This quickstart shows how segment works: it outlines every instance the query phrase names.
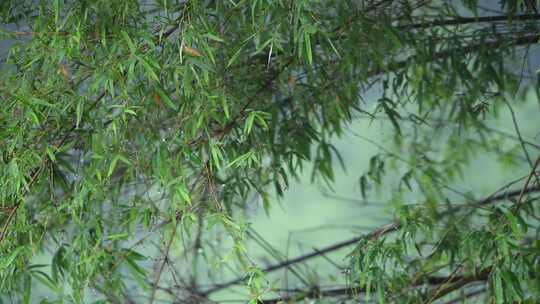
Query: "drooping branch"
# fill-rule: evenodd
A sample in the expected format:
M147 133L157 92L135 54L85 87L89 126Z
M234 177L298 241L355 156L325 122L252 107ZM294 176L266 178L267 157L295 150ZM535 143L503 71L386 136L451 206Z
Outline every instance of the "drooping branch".
M24 197L28 194L32 186L37 182L39 177L43 170L47 165L50 159L46 152L41 158L41 162L30 174L30 179L23 189L19 199L15 203L3 224L2 229L0 232L0 245L6 236L10 225L23 201ZM54 150L58 150L65 145L67 141L71 135L75 131L78 125L75 122L67 131L66 133L57 143L53 144ZM99 102L105 97L107 91L103 91L94 101L87 111L90 111L96 107Z
M480 49L485 48L491 49L500 47L506 43L514 47L536 43L539 37L539 34L530 34L512 39L495 39L479 44L477 43L438 52L434 54L427 60L434 61L449 58L452 54L459 53L462 55L474 52ZM247 108L252 104L254 100L262 94L293 62L292 57L275 73L266 81L259 88L254 94L248 97L246 102L242 107L238 115L233 118L226 126L215 131L211 136L221 139L233 130L239 123L244 118L244 114ZM363 77L370 78L376 77L382 74L390 73L407 68L416 62L420 58L416 55L413 55L408 58L400 61L390 63L384 67L377 67L363 73ZM207 141L206 137L201 136L188 143L189 147L196 144L203 143ZM332 81L326 85L327 90L332 85ZM288 97L283 100L289 100Z
M303 262L310 259L352 245L364 239L377 239L386 234L397 230L401 227L400 223L395 222L383 226L366 235L364 235L349 239L335 244L289 260L273 265L263 269L263 272L267 273L291 266L291 265ZM246 278L242 277L243 278L237 278L227 282L215 285L214 287L200 294L208 295L222 289L241 283Z
M2 225L2 229L0 232L0 245L6 236L10 225L25 197L29 193L30 189L38 180L40 174L47 165L50 159L46 152L44 153L38 166L29 174L30 178L29 182L23 190L20 196L21 198L15 202L7 218ZM66 144L68 140L75 131L80 123L74 123L70 125L65 134L60 140L51 144L56 152ZM163 33L155 33L154 40L159 43L162 39L166 39L172 35L180 26L180 22L178 21L166 31ZM88 109L85 109L83 116L94 110L105 97L108 91L104 89L95 99ZM141 45L141 49L144 53L148 51L148 44Z
M391 232L395 232L401 228L401 223L397 222L395 222L384 225L370 233L349 239L297 257L274 265L269 266L263 269L263 272L268 273L276 271L280 269L288 267L294 264L300 263L319 256L323 255L357 243L362 240L368 239L375 240ZM485 198L464 206L483 206L504 200L519 197L521 193L528 194L540 192L540 186L532 187L523 190L516 190L510 191L496 195L492 195ZM217 284L211 288L199 294L206 296L218 291L243 282L247 278L243 277L239 277L237 278L223 283ZM452 214L456 209L461 207L451 208L452 212L447 212L440 214L441 218Z

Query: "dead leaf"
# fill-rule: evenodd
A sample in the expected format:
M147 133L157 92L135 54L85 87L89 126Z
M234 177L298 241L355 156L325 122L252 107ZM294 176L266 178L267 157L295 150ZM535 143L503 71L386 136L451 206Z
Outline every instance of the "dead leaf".
M58 72L64 76L65 78L69 80L70 78L71 74L68 67L66 65L62 64L60 64Z
M155 93L154 94L154 99L155 103L159 106L162 106L161 97L159 94Z

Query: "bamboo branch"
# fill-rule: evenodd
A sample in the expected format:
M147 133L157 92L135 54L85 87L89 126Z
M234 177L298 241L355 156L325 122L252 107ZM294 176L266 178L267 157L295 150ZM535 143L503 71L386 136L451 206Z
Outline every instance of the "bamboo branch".
M397 231L403 226L398 222L394 222L382 226L370 233L349 239L297 257L274 265L269 266L262 270L263 272L268 273L276 271L280 269L288 267L294 264L303 262L313 258L357 243L361 240L368 239L375 240L391 232ZM519 196L523 193L533 193L540 192L540 186L530 188L511 191L497 195L492 195L476 202L473 206L482 206L503 200ZM243 277L239 277L232 280L222 283L217 284L213 287L199 294L206 296L225 288L242 283L247 278ZM449 212L441 214L441 218L449 215L453 212Z
M472 17L457 17L452 19L440 20L436 20L429 22L423 22L414 24L399 26L398 28L403 28L407 29L410 28L414 29L421 28L427 28L431 27L444 26L461 25L475 23L486 23L508 21L508 22L519 21L540 20L540 14L524 14L522 15L513 15L515 16L508 15L494 16Z
M294 295L275 298L260 301L259 304L272 304L293 302L311 298L340 297L352 298L366 292L365 288L345 288L340 288L321 290L317 288L313 288L309 290L296 292ZM441 297L455 290L473 282L487 280L490 272L490 267L476 274L468 276L433 277L429 277L422 281L413 282L413 286L423 286L427 285L432 286L442 286L450 284L446 289L435 289L440 290L437 297Z

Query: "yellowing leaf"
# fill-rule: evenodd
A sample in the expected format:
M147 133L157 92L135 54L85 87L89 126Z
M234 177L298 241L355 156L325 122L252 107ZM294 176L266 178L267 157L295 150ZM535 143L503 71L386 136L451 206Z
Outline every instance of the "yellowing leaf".
M202 55L198 50L190 47L184 46L182 46L182 51L189 55L196 57L201 57Z

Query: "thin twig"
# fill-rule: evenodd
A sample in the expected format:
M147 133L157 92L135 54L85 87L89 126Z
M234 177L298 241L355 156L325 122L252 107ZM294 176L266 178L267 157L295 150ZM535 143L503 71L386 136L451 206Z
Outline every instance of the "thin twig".
M521 146L524 154L530 166L530 168L533 168L533 163L525 145L524 141L521 134L515 113L511 105L508 100L504 97L504 101L508 108L511 115L511 116L515 131Z
M346 287L322 290L316 286L308 290L298 291L293 295L286 297L281 297L263 300L258 303L265 304L269 304L286 303L298 301L308 298L339 297L343 296L344 297L350 298L361 293L367 292L366 288L356 288ZM444 292L448 293L454 290L458 286L463 286L473 282L486 280L489 275L490 267L476 274L469 276L432 277L429 277L424 280L418 280L413 283L414 286L431 285L436 285L453 284L440 292L440 296Z
M528 186L533 175L535 175L536 168L539 166L540 162L540 155L539 155L529 175L521 192L518 199L517 204L519 206L528 188Z
M469 17L457 17L452 19L440 20L436 20L429 22L424 22L415 24L407 25L400 26L399 28L411 28L415 29L420 28L428 28L439 26L448 26L461 25L475 23L489 23L493 22L514 21L521 21L540 20L540 15L536 14L524 14L522 15L517 15L511 16L507 15L495 16Z
M171 234L171 236L167 243L163 261L161 263L157 273L155 281L152 288L149 303L152 304L154 301L157 288L155 287L159 286L159 282L166 262L168 259L169 254L172 243L176 235L177 227L179 222L177 222Z

